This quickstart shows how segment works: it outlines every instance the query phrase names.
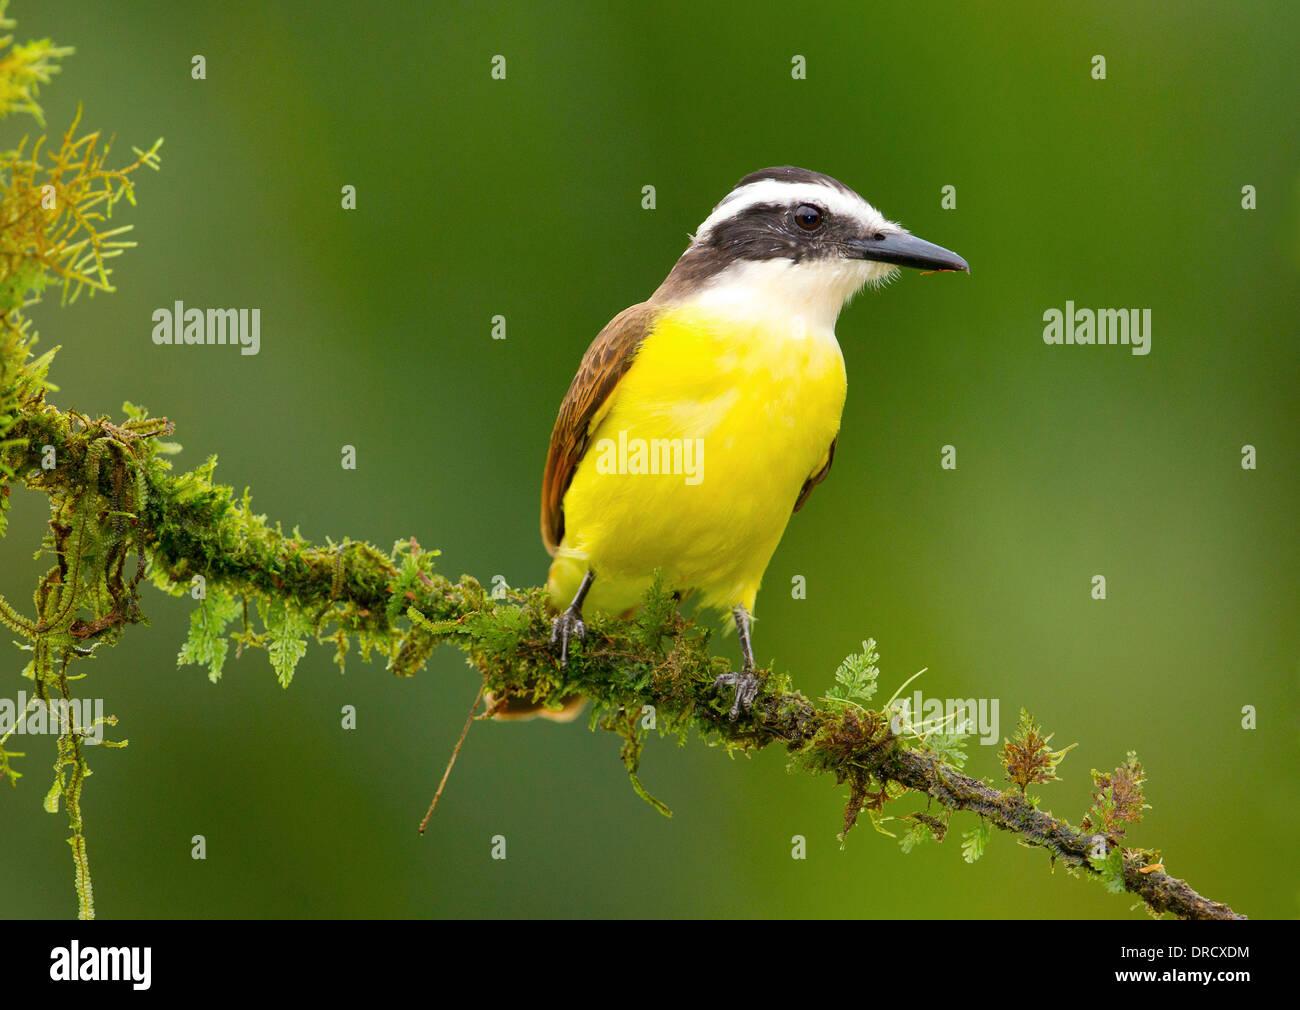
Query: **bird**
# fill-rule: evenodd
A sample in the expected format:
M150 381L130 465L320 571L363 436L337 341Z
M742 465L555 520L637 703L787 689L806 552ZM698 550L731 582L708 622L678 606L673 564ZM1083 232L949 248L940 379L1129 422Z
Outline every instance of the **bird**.
M696 596L703 608L729 613L740 643L741 668L716 678L715 691L732 690L730 719L751 708L760 686L752 648L752 620L760 584L788 523L830 473L847 392L846 368L834 328L841 310L863 287L880 285L904 267L970 273L965 258L913 235L835 177L792 166L777 166L745 175L705 218L665 279L647 300L618 313L591 342L560 406L549 443L541 494L541 533L552 560L546 585L553 617L551 640L562 667L586 632L583 608L617 616L633 613L657 574L681 598ZM495 717L571 720L585 701L573 695L556 708L514 697L488 699Z

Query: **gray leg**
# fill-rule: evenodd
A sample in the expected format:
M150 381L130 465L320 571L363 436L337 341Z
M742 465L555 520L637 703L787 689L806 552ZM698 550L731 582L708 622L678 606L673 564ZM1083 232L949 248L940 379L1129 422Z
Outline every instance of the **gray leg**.
M757 693L759 686L759 678L754 674L755 666L752 649L750 616L744 605L737 605L733 609L742 655L742 670L718 676L715 680L715 689L724 686L735 686L735 696L730 712L730 718L734 721L742 709L748 712Z
M568 649L570 639L574 637L580 640L585 640L586 628L581 612L582 605L594 579L594 571L588 569L575 596L568 608L553 620L553 627L550 641L552 645L559 643L561 647L561 667L567 667Z

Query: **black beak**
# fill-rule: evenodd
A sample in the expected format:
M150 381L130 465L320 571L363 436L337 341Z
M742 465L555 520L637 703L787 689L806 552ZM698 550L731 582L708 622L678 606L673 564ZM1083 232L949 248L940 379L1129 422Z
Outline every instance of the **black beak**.
M850 255L855 258L927 270L969 272L969 265L962 257L944 248L906 233L882 234L879 238L853 239L849 241Z

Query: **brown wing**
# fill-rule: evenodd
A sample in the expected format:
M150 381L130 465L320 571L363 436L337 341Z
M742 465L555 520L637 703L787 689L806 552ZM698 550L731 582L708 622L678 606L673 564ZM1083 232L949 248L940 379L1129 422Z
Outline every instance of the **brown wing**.
M797 513L804 505L811 494L814 487L821 483L828 475L832 464L838 437L837 435L832 441L828 450L825 461L821 468L805 481L792 512Z
M542 489L541 512L541 530L547 550L554 555L564 535L563 500L578 465L587 449L592 421L632 363L636 352L652 326L655 310L649 303L641 303L625 310L604 327L587 350L559 410L551 438Z

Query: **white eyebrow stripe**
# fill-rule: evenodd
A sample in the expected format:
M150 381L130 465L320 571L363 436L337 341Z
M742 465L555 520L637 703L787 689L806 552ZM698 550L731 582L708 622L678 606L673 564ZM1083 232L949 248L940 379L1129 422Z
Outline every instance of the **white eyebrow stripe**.
M872 227L885 222L882 214L860 197L823 184L802 182L795 183L776 179L765 179L733 190L702 223L696 233L697 239L705 235L720 222L729 219L758 204L772 203L784 206L807 202L822 206L833 215L853 217Z

